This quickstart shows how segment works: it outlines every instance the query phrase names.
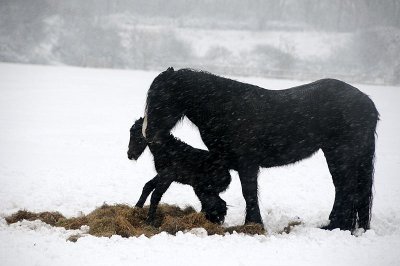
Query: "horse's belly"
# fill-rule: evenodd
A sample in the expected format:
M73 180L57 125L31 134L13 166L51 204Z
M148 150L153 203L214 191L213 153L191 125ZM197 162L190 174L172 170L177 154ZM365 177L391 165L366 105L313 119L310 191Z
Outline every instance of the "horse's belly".
M259 152L259 156L261 159L261 167L269 167L280 166L294 163L310 156L319 150L320 146L319 142L312 138L303 138L301 139L284 139L276 140L272 142L268 142L263 145Z
M262 161L259 166L266 167L273 167L286 165L294 163L302 160L311 156L316 152L317 152L319 148L311 149L308 146L308 149L303 150L299 152L299 151L294 150L286 152L276 153L272 156L264 156Z
M251 123L247 123L237 120L232 120L228 128L222 127L229 123L212 124L210 123L207 128L201 128L200 133L203 140L209 151L217 154L225 161L229 163L230 168L235 169L237 164L246 161L257 164L263 167L271 167L284 165L293 163L303 159L309 157L320 148L321 136L313 120L300 117L296 117L293 119L279 120L267 122L263 121L252 121L248 119Z

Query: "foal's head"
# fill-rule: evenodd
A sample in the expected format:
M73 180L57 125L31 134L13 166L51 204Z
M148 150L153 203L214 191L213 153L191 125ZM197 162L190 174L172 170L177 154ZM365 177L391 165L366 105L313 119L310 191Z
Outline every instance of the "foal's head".
M144 138L142 134L143 118L139 118L134 124L131 128L130 131L130 139L128 149L129 147L127 154L129 159L132 160L132 159L137 160L143 152L145 149L147 145L146 139Z

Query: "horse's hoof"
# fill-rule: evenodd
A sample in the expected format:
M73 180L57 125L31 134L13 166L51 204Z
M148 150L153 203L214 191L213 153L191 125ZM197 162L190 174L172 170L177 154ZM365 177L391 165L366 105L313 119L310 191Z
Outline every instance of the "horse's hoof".
M355 229L350 225L341 225L336 223L332 223L332 222L327 225L320 227L321 229L326 230L332 231L333 230L338 229L344 231L348 231L346 230L351 231Z
M252 217L247 217L246 215L245 224L258 224L263 225L263 223L261 217L262 216Z
M331 231L332 230L336 229L338 227L334 227L329 224L328 225L320 227L320 229L327 230Z
M259 225L264 229L265 229L264 226L265 225L261 222L262 223L250 222L246 222L245 221L244 226Z

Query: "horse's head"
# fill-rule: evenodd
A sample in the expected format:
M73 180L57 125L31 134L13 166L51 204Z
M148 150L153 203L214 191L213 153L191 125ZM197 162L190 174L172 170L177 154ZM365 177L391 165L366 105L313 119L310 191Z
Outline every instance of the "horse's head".
M202 211L205 215L207 219L213 223L216 223L221 224L224 222L226 214L227 214L227 205L225 201L221 198L220 198L218 194L210 194L204 199L206 200L201 201L202 207Z
M221 224L224 220L227 212L227 207L226 202L218 195L227 189L231 181L229 170L222 160L218 156L214 156L210 153L207 159L202 161L201 169L203 170L201 177L197 179L196 187L195 192L201 202L202 207L202 211L205 215L208 220L212 222Z
M143 118L139 118L134 124L131 128L130 131L130 138L127 155L130 160L134 159L134 161L138 159L145 149L147 145L146 139L144 138L142 134Z

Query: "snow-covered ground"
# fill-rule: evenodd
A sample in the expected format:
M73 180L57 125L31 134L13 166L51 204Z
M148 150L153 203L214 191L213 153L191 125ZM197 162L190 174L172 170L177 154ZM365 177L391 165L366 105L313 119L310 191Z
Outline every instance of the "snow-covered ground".
M277 49L294 57L311 61L314 59L325 60L339 49L349 44L351 40L351 34L347 33L335 33L304 31L295 32L279 31L251 31L229 30L198 30L185 29L177 29L176 33L179 38L191 44L197 56L204 56L208 51L214 47L224 48L235 56L239 56L245 52L251 52L251 50L258 46L268 45Z
M110 70L4 64L0 64L0 265L205 265L364 265L400 265L400 228L400 142L397 136L400 131L399 113L400 87L389 87L356 85L371 96L381 114L378 133L375 180L375 197L371 230L359 237L351 236L350 232L338 231L325 231L317 228L326 222L333 202L334 190L324 157L321 151L309 159L290 166L261 170L259 181L260 208L268 235L251 237L238 234L206 237L182 232L176 236L161 234L149 239L145 237L124 239L120 237L102 238L86 236L73 243L65 240L75 232L49 226L40 222L23 222L11 225L6 224L4 217L20 209L35 211L59 211L67 216L76 216L81 212L88 213L105 202L135 204L144 183L155 175L151 154L147 151L137 162L128 161L126 154L130 127L143 112L147 89L157 73L153 72ZM226 225L243 224L245 207L237 174L232 171L233 180L227 192L221 195L229 205ZM199 210L200 204L189 186L173 184L161 201L181 206L192 205ZM204 147L195 126L185 121L175 129L174 134L196 147ZM273 80L255 78L237 78L270 89L281 89L301 84L297 81ZM304 222L289 234L277 234L297 216Z

